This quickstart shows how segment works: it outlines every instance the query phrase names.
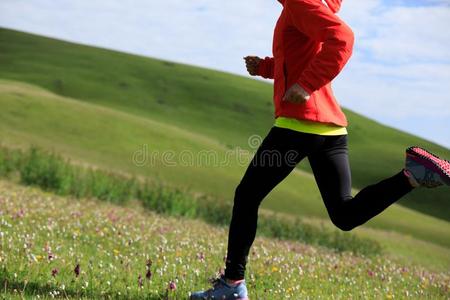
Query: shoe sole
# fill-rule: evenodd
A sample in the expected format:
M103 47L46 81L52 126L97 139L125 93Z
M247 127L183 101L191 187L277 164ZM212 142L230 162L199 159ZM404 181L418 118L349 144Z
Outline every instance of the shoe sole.
M441 177L447 185L450 185L450 162L446 160L440 158L427 150L417 146L412 146L407 149L406 152L409 157L416 162L424 165L440 175Z

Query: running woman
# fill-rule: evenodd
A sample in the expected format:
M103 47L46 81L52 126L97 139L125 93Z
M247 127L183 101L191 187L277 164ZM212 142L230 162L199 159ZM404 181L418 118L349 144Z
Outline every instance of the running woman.
M300 161L307 157L331 221L341 230L348 231L368 221L418 186L433 187L450 184L450 163L419 147L411 147L406 150L405 168L392 176L363 189L355 196L351 196L351 180L347 144L347 120L333 94L330 83L340 72L351 56L354 42L353 31L335 14L340 8L342 0L277 0L284 6L275 28L273 44L273 57L260 58L253 56L245 57L247 70L252 75L274 80L275 123L256 152L240 183L236 188L229 232L225 274L213 280L213 287L205 291L192 293L190 299L248 299L244 276L250 248L255 238L259 205L268 193L290 173Z

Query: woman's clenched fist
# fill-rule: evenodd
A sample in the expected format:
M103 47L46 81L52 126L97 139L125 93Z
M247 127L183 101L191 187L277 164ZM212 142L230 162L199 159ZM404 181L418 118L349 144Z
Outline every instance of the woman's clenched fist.
M256 56L246 56L244 58L246 65L247 70L251 76L256 76L257 74L260 62L262 59Z

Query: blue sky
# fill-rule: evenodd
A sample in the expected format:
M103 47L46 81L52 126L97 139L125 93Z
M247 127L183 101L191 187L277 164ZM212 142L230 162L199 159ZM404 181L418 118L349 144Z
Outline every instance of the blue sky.
M66 0L1 0L0 5L0 26L7 27L98 46L246 75L242 57L248 55L270 56L274 26L282 6L275 0L231 0L223 1L201 0L167 0L163 1L147 0L89 0L70 1ZM333 85L338 100L343 106L388 125L421 136L450 148L450 5L448 0L345 0L339 16L351 26L356 36L354 55Z

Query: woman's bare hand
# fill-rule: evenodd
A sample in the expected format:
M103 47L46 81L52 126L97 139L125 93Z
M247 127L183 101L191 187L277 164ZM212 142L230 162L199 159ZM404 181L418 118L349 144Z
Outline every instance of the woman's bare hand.
M248 71L250 75L255 76L257 75L260 62L262 59L256 56L246 56L244 58L246 65L247 71Z
M283 98L283 101L288 101L294 103L306 103L310 97L310 96L300 85L296 83L291 87L287 90Z

